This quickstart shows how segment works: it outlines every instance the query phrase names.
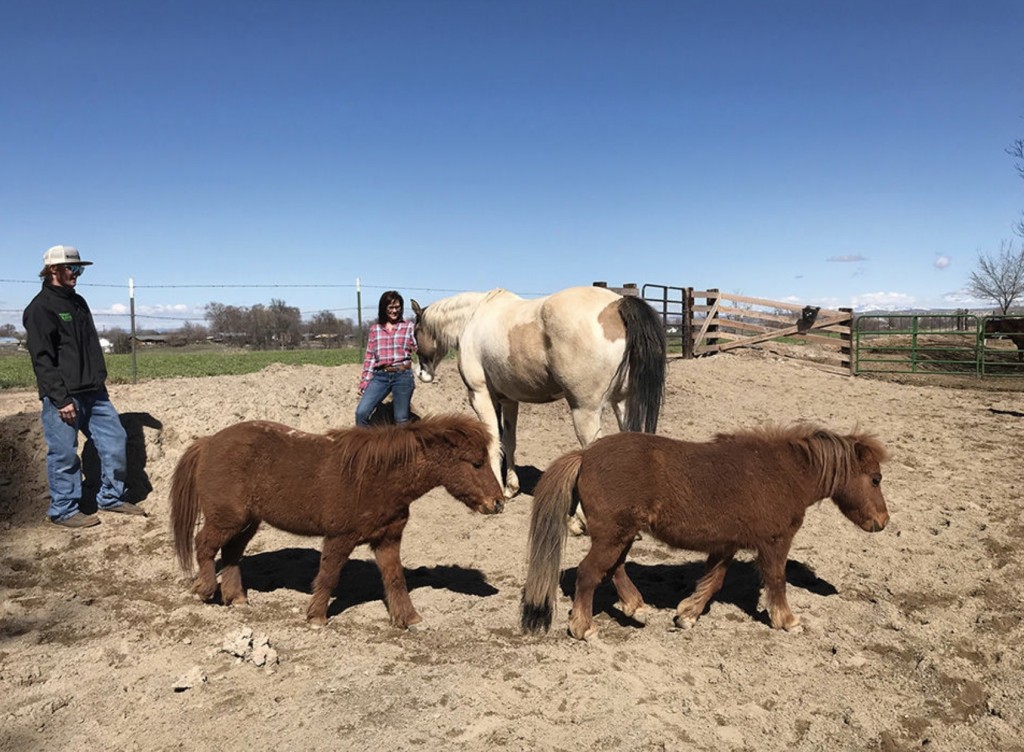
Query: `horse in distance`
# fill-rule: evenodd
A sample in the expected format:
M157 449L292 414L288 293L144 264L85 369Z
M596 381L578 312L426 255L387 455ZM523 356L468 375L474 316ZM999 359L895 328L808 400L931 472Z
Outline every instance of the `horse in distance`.
M463 416L440 416L400 425L336 430L323 434L310 434L268 421L245 421L193 442L180 459L173 474L170 494L172 534L178 563L191 574L193 554L199 570L192 589L205 602L213 599L217 589L214 555L221 550L221 600L227 605L247 603L239 565L244 551L262 522L293 534L324 537L319 568L306 618L314 626L326 625L328 601L337 584L343 567L356 545L370 544L381 574L390 621L401 629L422 621L409 597L400 556L400 545L412 502L439 485L472 510L488 514L500 512L505 500L489 465L490 434L478 420ZM192 538L201 512L204 524Z
M674 621L679 628L693 626L714 594L721 588L729 562L741 548L756 551L772 628L792 630L800 624L787 603L785 569L789 549L810 505L830 497L846 517L868 533L883 530L889 517L882 491L880 465L888 454L876 437L861 433L842 435L809 424L787 427L767 427L717 436L712 442L696 443L637 433L622 433L603 438L586 449L573 451L556 460L544 473L535 490L529 536L528 572L522 598L521 625L525 632L547 631L552 619L567 528L567 516L576 502L586 511L592 546L578 567L569 631L576 639L586 639L596 632L592 616L594 588L610 575L625 614L644 624L648 613L641 594L626 574L624 563L637 533L644 530L671 547L707 552L706 570L692 594L678 604Z
M1024 316L1013 316L1009 317L994 317L986 319L984 323L984 334L986 338L1003 335L1010 339L1017 349L1018 362L1024 362Z
M600 436L602 411L610 403L621 430L655 432L661 407L666 370L666 343L663 323L651 307L640 298L623 296L601 287L572 287L538 299L524 299L504 289L462 293L422 307L414 299L411 303L415 315L420 380L433 381L438 367L449 351L458 348L458 367L474 410L495 439L491 452L491 464L509 499L520 490L515 466L516 432L519 403L544 403L564 399L568 402L577 439L584 448ZM507 465L503 479L501 469L502 455Z

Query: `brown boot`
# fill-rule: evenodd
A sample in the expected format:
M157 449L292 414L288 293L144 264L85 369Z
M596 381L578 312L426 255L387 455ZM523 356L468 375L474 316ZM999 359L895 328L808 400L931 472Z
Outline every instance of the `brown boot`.
M82 528L94 526L100 524L100 521L95 514L86 514L79 512L70 517L63 520L52 520L53 524L69 528Z
M106 512L129 515L135 515L148 516L146 512L140 507L130 502L124 502L115 506L109 507L101 507L99 511Z

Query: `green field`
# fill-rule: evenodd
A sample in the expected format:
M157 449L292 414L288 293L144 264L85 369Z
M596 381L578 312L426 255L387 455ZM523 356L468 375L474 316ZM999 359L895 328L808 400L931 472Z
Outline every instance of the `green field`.
M161 347L141 349L136 356L136 377L138 381L156 379L252 373L272 364L335 366L362 362L362 350L353 348L258 351L225 348L179 349ZM35 388L35 380L28 354L24 352L0 354L0 389ZM132 383L132 355L105 355L109 383Z

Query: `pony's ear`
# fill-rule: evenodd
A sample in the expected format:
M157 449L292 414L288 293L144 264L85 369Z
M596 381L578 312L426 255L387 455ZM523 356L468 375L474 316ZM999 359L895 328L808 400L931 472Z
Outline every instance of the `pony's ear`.
M423 309L414 298L410 300L411 307L418 318L422 313Z

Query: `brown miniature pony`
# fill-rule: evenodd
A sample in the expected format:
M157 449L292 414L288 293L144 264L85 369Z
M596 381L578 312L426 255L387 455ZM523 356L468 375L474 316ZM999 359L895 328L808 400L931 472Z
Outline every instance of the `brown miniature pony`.
M791 630L800 623L786 602L785 563L794 536L802 524L808 506L830 496L845 516L867 532L883 530L889 517L881 489L880 464L887 452L874 436L860 434L842 436L817 427L802 424L788 428L771 427L718 436L710 443L690 443L647 434L621 433L600 440L584 450L571 451L554 462L536 486L529 537L529 567L522 602L521 625L528 633L550 628L569 516L577 502L585 509L592 546L578 567L575 597L568 629L573 638L586 639L596 632L592 616L594 588L610 574L625 614L643 623L646 617L646 605L623 566L636 534L643 529L672 547L708 552L706 571L692 595L678 604L674 623L681 628L694 625L712 596L721 588L729 562L739 549L756 549L772 627Z
M217 587L214 558L218 549L222 550L221 597L226 605L247 603L238 562L262 521L296 535L324 535L320 564L306 618L312 625L326 625L328 600L338 582L343 566L356 545L367 543L373 548L381 574L391 623L403 628L421 621L410 600L400 558L400 545L411 502L439 485L471 509L489 514L502 511L503 493L489 465L489 432L477 419L449 415L396 426L335 430L323 435L308 434L277 423L257 421L239 423L196 441L185 451L174 472L171 489L171 526L180 567L191 574L193 549L199 570L193 589L204 601L213 599ZM205 522L193 540L192 535L201 509Z

